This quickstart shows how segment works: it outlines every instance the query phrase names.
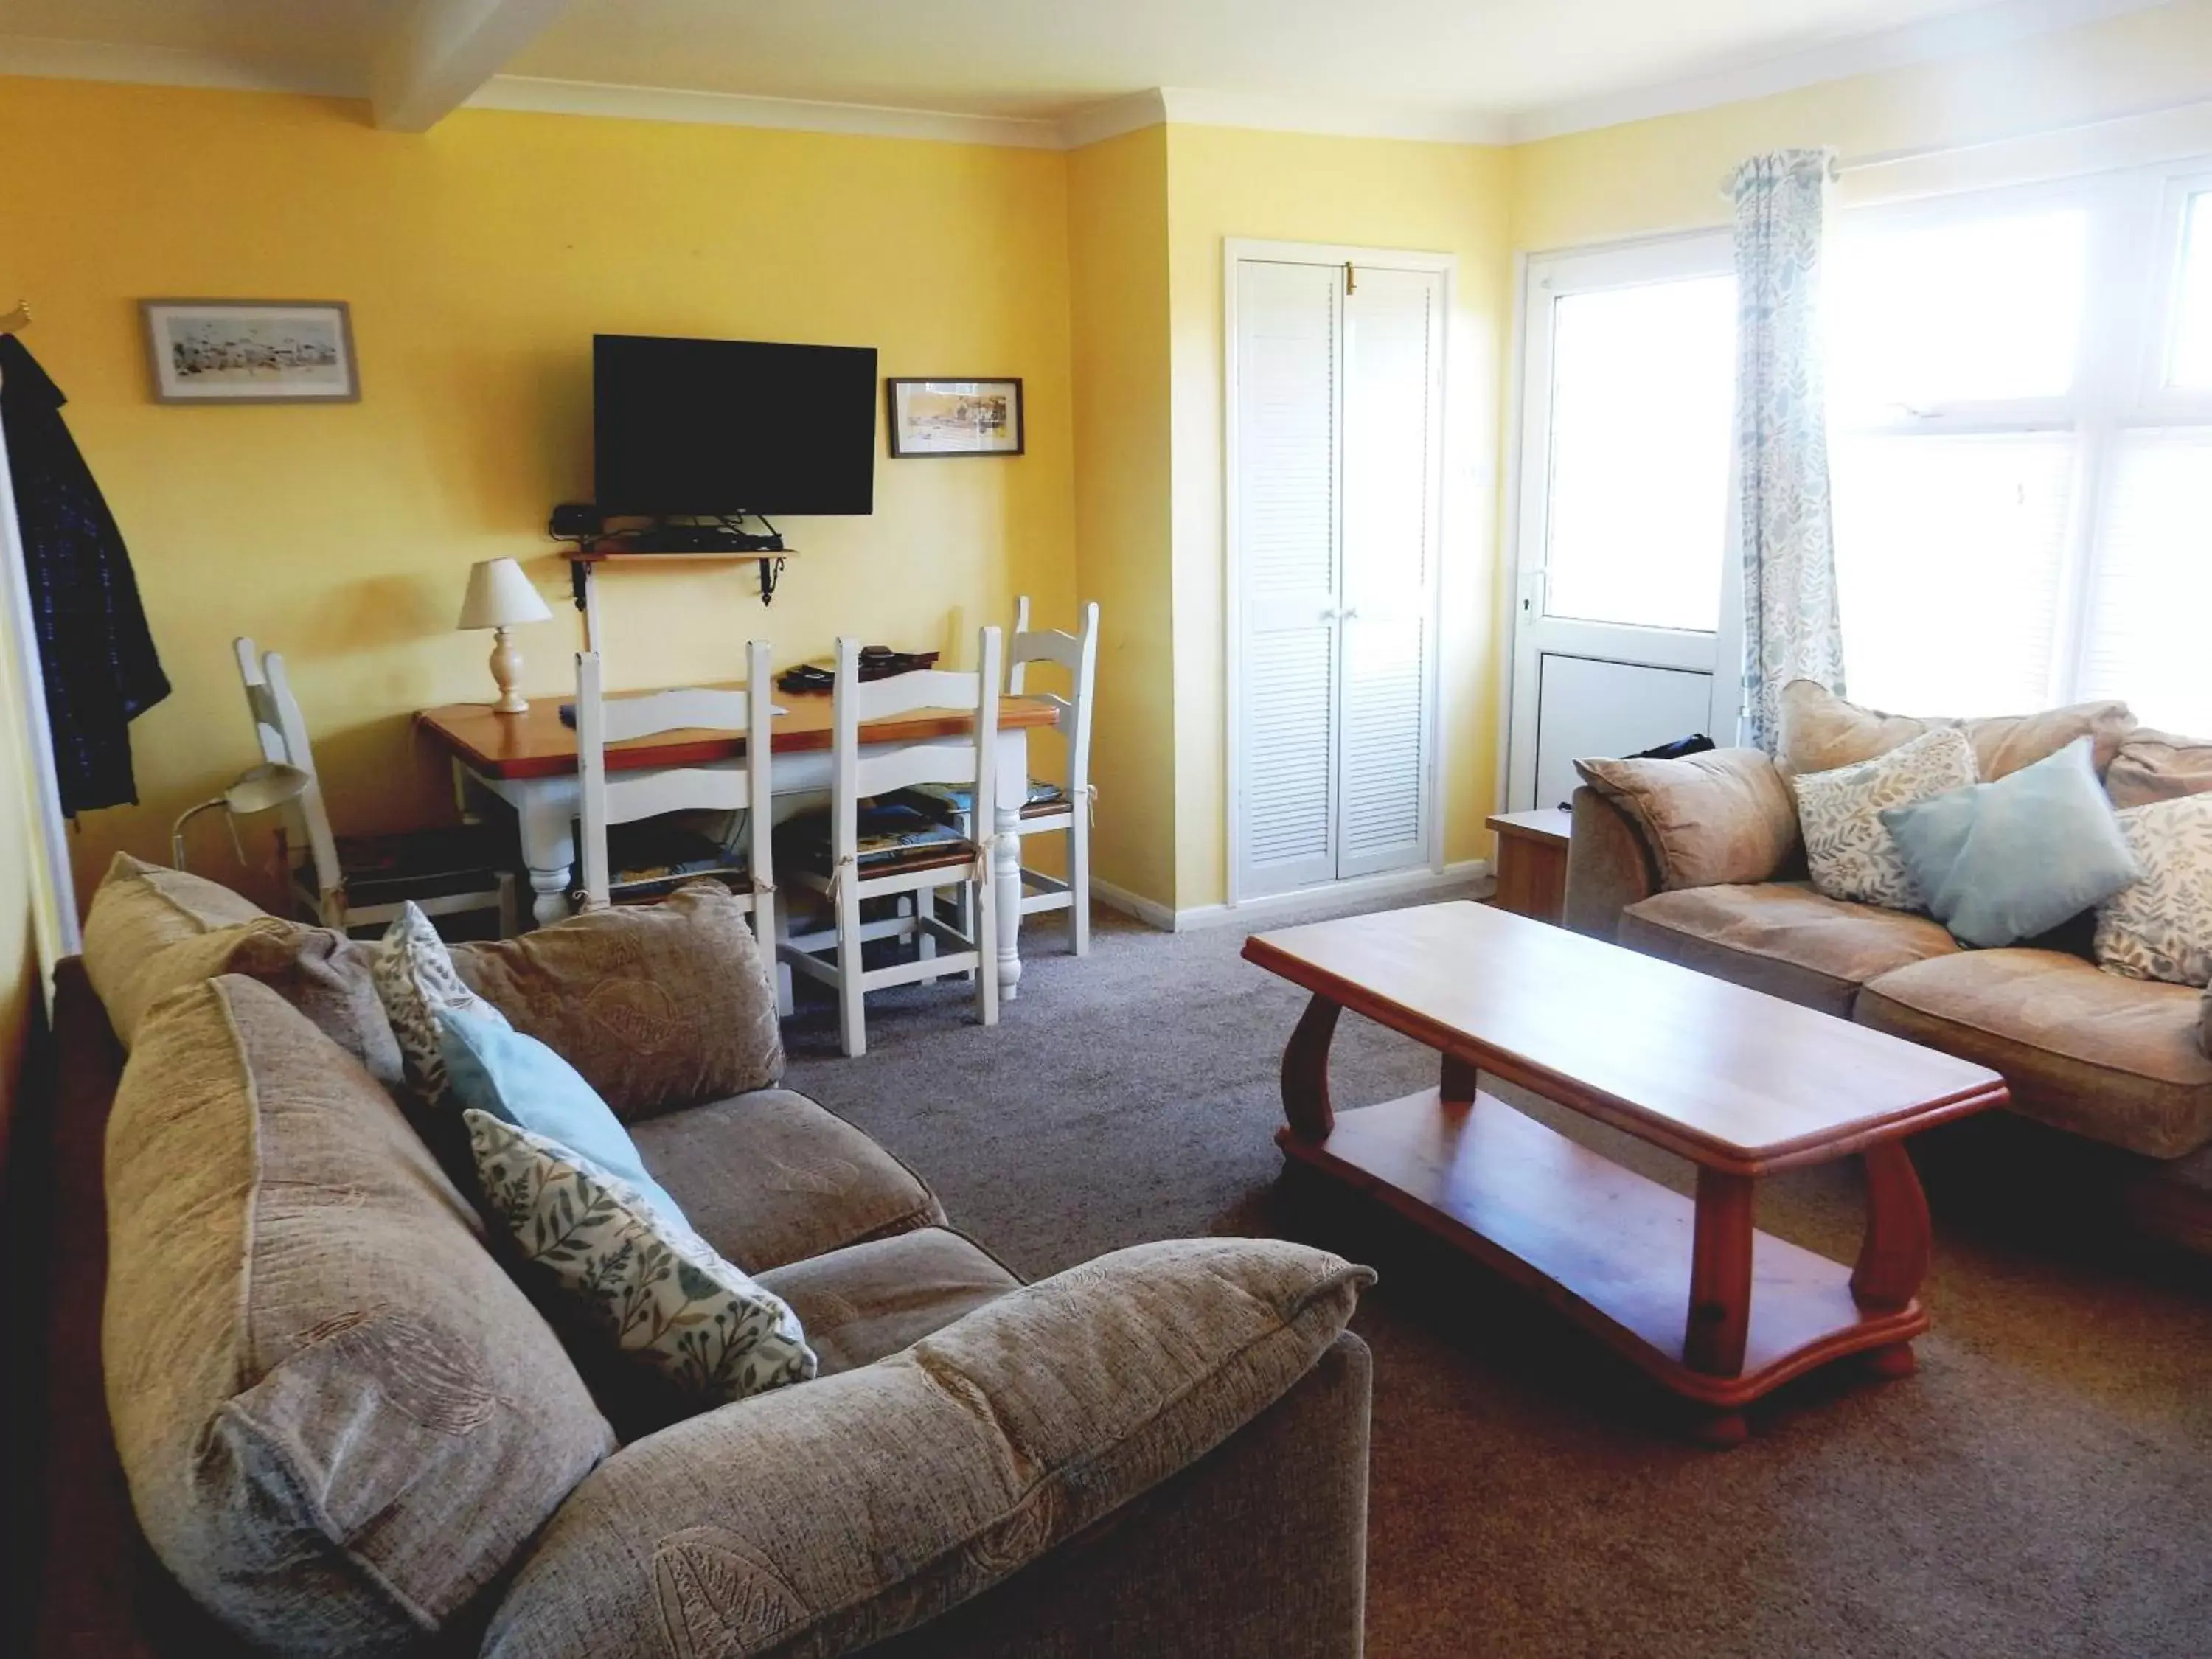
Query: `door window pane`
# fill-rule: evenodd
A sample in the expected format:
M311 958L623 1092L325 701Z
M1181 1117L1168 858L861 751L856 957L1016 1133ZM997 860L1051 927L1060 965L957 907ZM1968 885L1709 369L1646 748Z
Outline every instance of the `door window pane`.
M1733 276L1717 276L1563 295L1554 302L1549 492L1547 517L1546 614L1555 617L1709 632L1717 628L1729 477L1735 324Z
M2100 501L2093 588L2080 696L2124 698L2144 723L2166 730L2212 737L2212 672L2206 648L2207 618L2212 617L2212 431L2199 429L2123 433Z
M2087 210L2071 208L1942 224L1923 224L1840 234L1836 240L1826 296L1830 340L1830 402L1842 422L1873 422L1960 403L2063 396L2073 386L2085 293L2087 227Z
M2172 354L2168 367L2167 384L2181 388L2212 390L2212 191L2196 193L2189 198L2184 234L2183 258L2177 291Z
M2075 451L2070 433L1960 436L1839 435L1832 449L1832 494L1848 692L1854 701L1906 714L1969 716L2027 711L2048 705Z

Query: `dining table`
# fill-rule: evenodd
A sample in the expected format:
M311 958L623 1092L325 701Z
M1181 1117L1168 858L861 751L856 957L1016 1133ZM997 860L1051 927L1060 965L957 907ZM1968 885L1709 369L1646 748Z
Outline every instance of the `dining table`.
M501 713L487 703L447 704L416 711L417 732L448 757L463 816L477 816L481 792L507 804L516 815L522 859L535 896L531 911L537 925L548 924L570 914L580 801L576 735L558 699L540 699L519 713ZM1014 1000L1021 975L1018 946L1022 888L1019 824L1029 783L1028 733L1056 723L1056 708L1041 698L1005 696L999 703L991 873L995 887L1000 999ZM829 793L833 777L831 696L828 692L777 691L771 729L771 788L776 796ZM608 745L610 770L742 763L747 748L744 732L696 729L669 732ZM923 708L861 726L862 754L971 732L973 711Z

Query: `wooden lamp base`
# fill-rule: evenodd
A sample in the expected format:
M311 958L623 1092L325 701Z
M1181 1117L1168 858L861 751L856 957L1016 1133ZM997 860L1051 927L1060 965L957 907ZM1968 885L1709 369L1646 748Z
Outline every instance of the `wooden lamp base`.
M523 669L523 655L513 641L511 629L502 626L494 629L494 642L489 659L489 670L501 695L493 706L496 713L513 714L526 712L530 705L516 689Z

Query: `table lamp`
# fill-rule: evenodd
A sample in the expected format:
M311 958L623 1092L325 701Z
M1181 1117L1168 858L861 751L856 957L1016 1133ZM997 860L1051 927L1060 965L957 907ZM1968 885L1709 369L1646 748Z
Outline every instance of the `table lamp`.
M173 867L185 870L185 830L191 818L204 811L222 807L230 816L233 842L241 865L244 861L243 848L239 843L234 818L265 811L298 799L312 785L313 778L303 769L282 763L264 763L240 775L222 794L198 804L180 813L173 824L171 847Z
M493 707L500 714L520 714L530 706L515 688L524 665L521 653L513 642L510 629L516 625L550 620L552 613L514 558L502 557L474 563L457 626L459 630L492 629L495 635L488 665L501 695Z

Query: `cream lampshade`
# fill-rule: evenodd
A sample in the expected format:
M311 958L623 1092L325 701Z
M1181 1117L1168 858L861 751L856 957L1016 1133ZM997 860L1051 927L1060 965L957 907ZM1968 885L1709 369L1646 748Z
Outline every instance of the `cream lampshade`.
M521 654L513 642L510 631L514 626L551 619L551 611L513 557L478 561L473 566L456 629L462 630L491 629L495 633L489 665L501 694L494 708L500 713L520 714L529 706L515 689L523 668Z

